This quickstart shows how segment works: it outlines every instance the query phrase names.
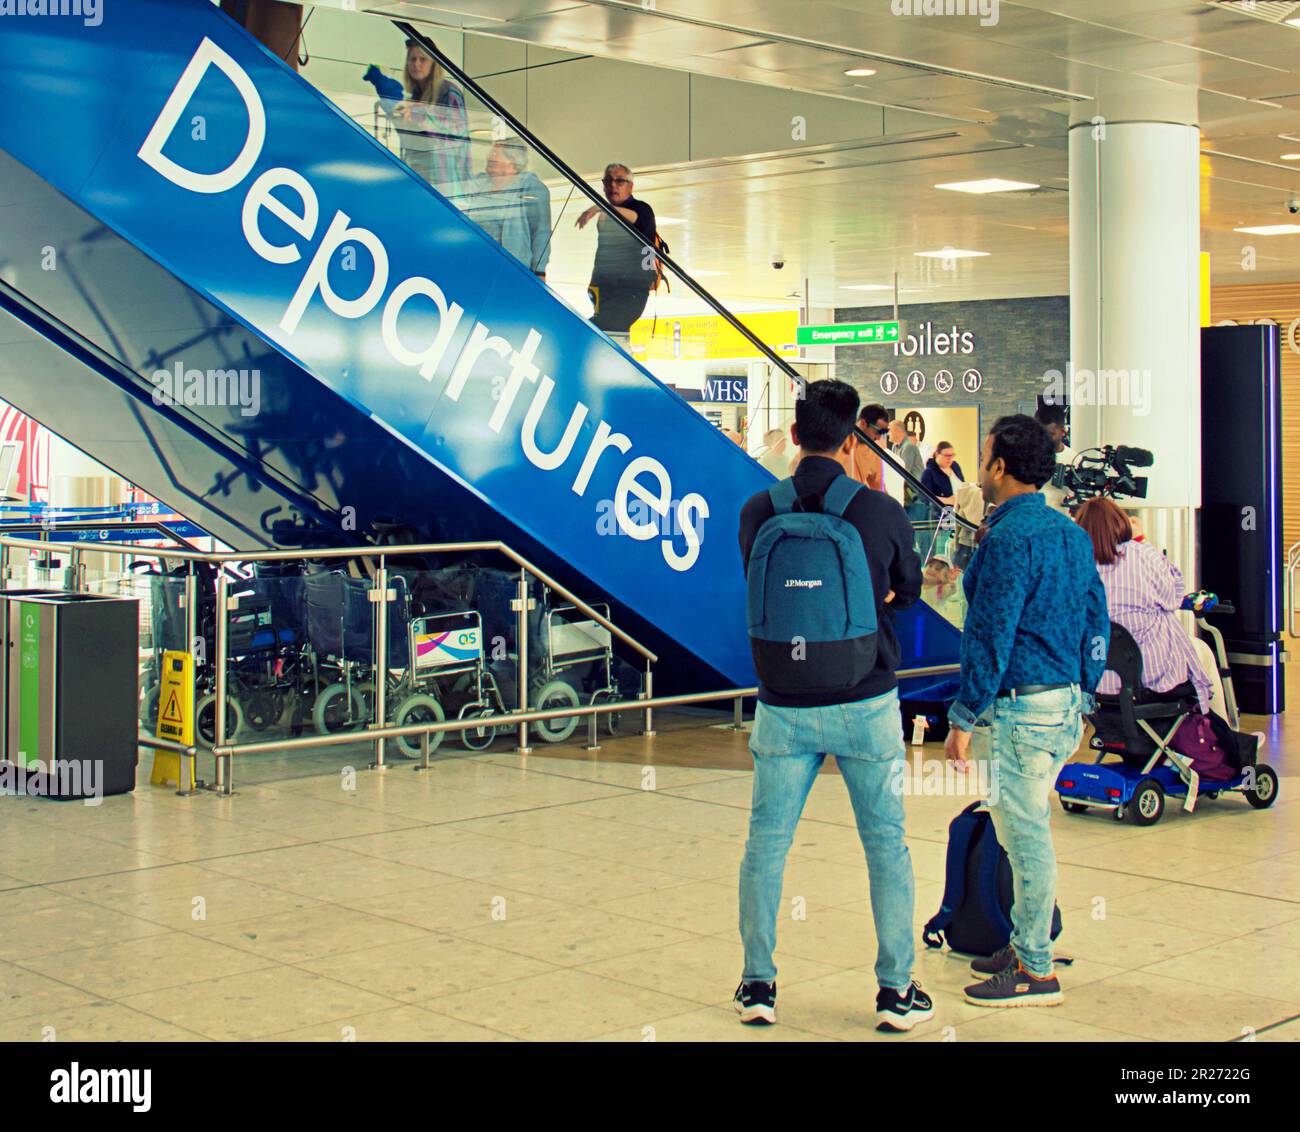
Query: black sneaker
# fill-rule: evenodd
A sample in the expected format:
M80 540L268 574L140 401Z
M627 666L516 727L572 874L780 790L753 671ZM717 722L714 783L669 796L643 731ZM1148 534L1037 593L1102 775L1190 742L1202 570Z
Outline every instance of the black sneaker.
M775 1019L776 983L756 982L746 983L742 981L735 993L733 1003L742 1023L749 1024L775 1024Z
M973 973L985 976L989 976L998 974L1008 967L1016 964L1017 960L1016 954L1011 945L1007 945L990 956L976 959L971 963L971 969Z
M917 1025L933 1017L933 1002L914 980L905 993L889 988L880 988L876 1001L876 1029L880 1031L907 1032Z
M1054 976L1047 978L1038 978L1028 973L1018 961L986 981L974 984L965 988L964 994L966 1001L978 1006L1003 1008L1025 1006L1057 1006L1064 1000L1058 979Z

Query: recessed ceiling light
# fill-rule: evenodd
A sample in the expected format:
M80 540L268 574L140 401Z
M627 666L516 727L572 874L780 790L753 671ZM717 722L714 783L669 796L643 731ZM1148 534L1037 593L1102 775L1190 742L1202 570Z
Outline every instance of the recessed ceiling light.
M1292 17L1282 21L1286 24L1296 27L1300 27L1300 17Z
M851 77L869 77L874 75L878 72L874 69L865 67L856 67L844 71L845 75Z
M1291 161L1300 161L1300 153L1288 153L1280 155L1280 160Z
M657 226L672 225L678 225L686 223L685 219L676 217L656 215L655 217Z
M986 178L977 180L935 184L936 189L977 194L984 194L1022 190L1030 190L1039 188L1039 184L996 178Z
M955 259L986 256L990 254L989 252L969 250L948 247L937 250L915 252L914 255L921 257L947 259Z
M1257 235L1275 235L1300 233L1300 224L1277 224L1273 225L1254 226L1234 228L1235 232L1239 233Z

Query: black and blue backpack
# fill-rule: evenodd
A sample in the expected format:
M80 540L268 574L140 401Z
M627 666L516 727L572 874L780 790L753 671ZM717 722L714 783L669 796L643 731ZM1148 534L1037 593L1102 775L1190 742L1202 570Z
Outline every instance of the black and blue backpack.
M928 948L941 948L945 942L954 952L988 957L1009 944L1012 928L1010 914L1013 902L1013 878L1007 854L998 841L990 814L978 800L964 809L950 824L946 864L945 890L939 912L926 923L921 937ZM1050 937L1055 941L1062 929L1060 909L1054 907Z
M863 681L876 665L877 621L874 588L859 530L844 518L844 511L862 485L845 475L837 476L821 499L821 511L805 510L790 477L768 489L775 514L762 525L751 549L747 579L747 623L755 669L764 687L781 694L824 694L850 690Z

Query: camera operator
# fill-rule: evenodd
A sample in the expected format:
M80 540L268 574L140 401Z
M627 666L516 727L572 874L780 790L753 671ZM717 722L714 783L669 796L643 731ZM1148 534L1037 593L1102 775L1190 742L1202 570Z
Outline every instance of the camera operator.
M1056 465L1068 465L1073 463L1076 454L1068 445L1068 429L1065 406L1053 404L1041 404L1036 412L1034 419L1044 427L1053 441ZM1049 480L1041 489L1048 506L1064 514L1069 514L1073 493Z

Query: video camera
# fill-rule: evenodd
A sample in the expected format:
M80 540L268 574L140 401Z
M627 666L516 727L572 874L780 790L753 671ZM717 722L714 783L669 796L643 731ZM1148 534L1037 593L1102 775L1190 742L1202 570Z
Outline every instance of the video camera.
M1128 446L1107 446L1085 450L1077 455L1073 464L1058 464L1050 481L1053 486L1072 494L1071 503L1081 503L1098 496L1114 498L1146 498L1148 477L1132 475L1131 467L1143 468L1152 466L1154 458L1150 451Z

